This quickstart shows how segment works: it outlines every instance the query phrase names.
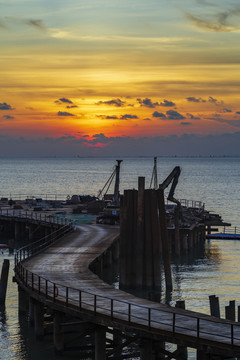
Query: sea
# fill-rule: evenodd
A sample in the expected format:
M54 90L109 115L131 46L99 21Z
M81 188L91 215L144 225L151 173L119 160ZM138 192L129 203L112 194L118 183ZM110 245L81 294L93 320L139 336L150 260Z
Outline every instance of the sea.
M87 195L96 196L106 183L115 169L116 158L83 158L79 157L67 158L50 157L52 158L0 158L0 197L25 199L31 197L46 199L66 200L67 196L78 195ZM221 317L225 316L225 308L231 300L236 300L236 307L240 305L240 240L206 240L205 249L195 257L187 256L181 260L172 259L173 291L169 296L162 288L161 301L174 306L177 300L184 300L187 309L209 314L209 295L217 295L220 301ZM157 157L158 184L162 182L176 166L180 166L181 172L175 194L176 199L183 199L201 201L210 212L219 214L225 222L231 223L233 228L240 232L240 157ZM0 360L22 360L59 359L54 352L50 335L46 336L42 343L36 340L26 318L18 313L17 285L12 280L14 273L14 254L9 254L8 250L3 250L0 254L0 270L4 259L10 259L10 270L6 304L0 307ZM146 188L150 186L154 166L153 158L147 157L121 158L120 181L120 194L126 189L137 189L139 176L145 177ZM62 355L61 360L92 359L89 357L79 356L77 352L69 352ZM190 359L195 359L195 353L190 351ZM113 184L109 187L109 192L113 192ZM114 278L117 283L117 273ZM4 241L0 236L0 243ZM165 189L166 194L170 189Z

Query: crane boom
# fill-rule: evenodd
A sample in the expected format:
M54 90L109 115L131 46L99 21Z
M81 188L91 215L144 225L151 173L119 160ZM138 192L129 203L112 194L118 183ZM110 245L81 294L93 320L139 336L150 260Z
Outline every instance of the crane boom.
M181 207L181 202L174 198L174 194L176 186L177 186L179 177L181 172L181 168L178 166L176 166L168 176L163 182L163 183L159 185L159 188L163 190L165 190L169 185L172 181L172 183L167 199L177 204L178 207Z

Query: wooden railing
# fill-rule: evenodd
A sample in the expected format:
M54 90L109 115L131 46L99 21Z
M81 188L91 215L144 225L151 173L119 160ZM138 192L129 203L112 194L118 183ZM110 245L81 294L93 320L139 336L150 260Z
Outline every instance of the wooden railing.
M133 302L126 301L105 295L100 295L96 293L66 286L60 283L50 281L47 277L41 276L28 270L25 264L25 260L30 257L41 252L71 230L70 225L61 228L54 233L34 243L21 248L15 255L15 270L17 281L21 283L30 291L35 293L53 302L80 312L84 311L99 318L100 317L126 325L152 332L159 333L164 333L173 337L180 336L188 336L195 340L211 341L226 346L238 348L240 354L240 324L211 317L201 314L180 311L175 308L168 307L156 308L151 303L151 307L139 305Z

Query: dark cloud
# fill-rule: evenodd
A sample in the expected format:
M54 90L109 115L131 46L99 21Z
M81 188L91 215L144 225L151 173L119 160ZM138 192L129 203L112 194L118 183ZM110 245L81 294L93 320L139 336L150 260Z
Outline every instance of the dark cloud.
M126 102L125 102L118 98L119 99L115 99L107 101L101 101L97 102L97 105L103 105L101 104L109 105L113 105L117 107L122 107L124 106Z
M173 120L180 120L185 119L185 117L176 111L172 110L170 110L166 112L167 116L168 119Z
M240 111L237 111L236 114L240 114Z
M73 108L77 108L79 106L75 105L69 105L65 107L69 109Z
M58 116L75 116L75 115L68 112L64 112L60 111L58 112Z
M232 113L232 110L230 109L224 108L222 111L222 112L227 113Z
M158 155L165 156L219 156L223 155L228 156L240 156L240 131L233 133L228 133L217 135L207 135L185 134L178 136L177 135L148 137L148 136L138 138L129 136L124 136L108 137L101 133L95 134L93 138L90 138L86 135L79 136L67 135L56 138L52 137L36 138L15 137L8 135L0 135L0 150L1 156L15 157L32 156L30 157L45 156L51 156L54 154L58 156L75 156L79 154L82 156L113 156L117 158L119 156L140 156L154 156ZM240 125L240 121L236 123Z
M154 117L159 118L166 119L166 115L164 113L160 113L157 111L156 111L151 115Z
M223 103L223 101L219 101L211 96L209 96L208 101L209 102L217 106L220 105L224 104Z
M60 98L59 101L63 103L67 103L72 104L74 103L69 99L62 97L64 98Z
M186 100L190 102L200 103L204 103L208 102L217 105L215 106L222 105L223 103L223 101L220 101L216 99L211 96L210 97L209 95L208 100L206 100L201 98L191 97L187 97Z
M41 19L22 19L11 17L5 17L4 20L1 21L1 23L0 27L4 28L8 28L6 24L11 24L15 25L17 24L22 25L26 25L36 29L42 32L46 32L48 30Z
M185 14L187 18L191 21L193 25L204 30L215 32L231 32L236 31L240 29L240 26L235 24L233 21L233 15L239 15L240 13L240 7L236 7L231 9L217 13L212 19L208 17L209 18L198 17L191 14L187 12Z
M189 97L185 99L187 99L187 101L191 102L200 103L204 103L207 101L202 99L202 98Z
M107 144L112 141L111 138L107 137L102 133L98 134L95 134L92 136L93 140L90 140L89 143L94 144L100 143L103 144Z
M118 119L118 117L114 115L110 116L106 115L97 115L97 117L104 119Z
M175 103L171 101L169 101L164 99L164 101L160 103L161 106L170 107L176 106L175 105Z
M118 119L118 117L116 116L106 116L105 119Z
M211 118L207 118L210 120L213 120L218 122L220 123L224 123L232 126L237 128L240 127L240 120L237 120L225 119L219 116L219 114L215 114L215 117Z
M5 103L0 103L0 110L13 110L13 107L12 109L11 105L8 104L4 102Z
M157 102L153 103L151 99L147 98L143 99L143 100L139 98L137 100L141 106L145 106L151 108L156 108L154 107L161 105Z
M181 122L180 124L184 126L188 126L192 124L191 122Z
M191 120L200 120L200 117L196 117L193 115L189 113L187 113L187 116L190 117Z
M47 27L44 25L42 20L36 19L28 19L30 20L25 20L25 24L32 27L44 32L47 31Z
M9 115L4 115L3 118L9 120L14 119L14 117Z
M124 120L129 119L138 119L138 116L137 115L125 114L126 115L122 115L121 118L122 119Z

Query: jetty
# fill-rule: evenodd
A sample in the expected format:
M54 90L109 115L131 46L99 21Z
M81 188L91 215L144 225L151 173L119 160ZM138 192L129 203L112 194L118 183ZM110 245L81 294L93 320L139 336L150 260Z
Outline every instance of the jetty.
M111 286L102 281L99 276L105 263L111 264L118 257L119 245L119 226L91 225L80 225L74 232L72 224L55 224L58 228L41 239L22 248L16 253L15 262L15 279L18 284L19 294L19 311L27 312L33 324L35 333L38 338L44 337L46 325L46 319L51 315L53 323L53 342L57 352L67 351L64 341L65 336L71 331L78 332L80 338L88 337L92 338L92 346L86 350L93 352L96 360L126 358L122 355L126 347L133 343L136 345L135 356L139 356L141 360L167 358L182 359L186 358L182 354L184 348L189 347L197 349L197 359L221 359L240 356L240 325L236 322L178 308L139 298ZM172 351L165 347L164 343L170 343L177 348ZM2 215L6 220L13 221L12 215ZM29 223L32 217L28 216L25 220ZM21 222L25 218L21 215ZM37 220L33 218L33 224ZM89 269L95 270L96 274Z

